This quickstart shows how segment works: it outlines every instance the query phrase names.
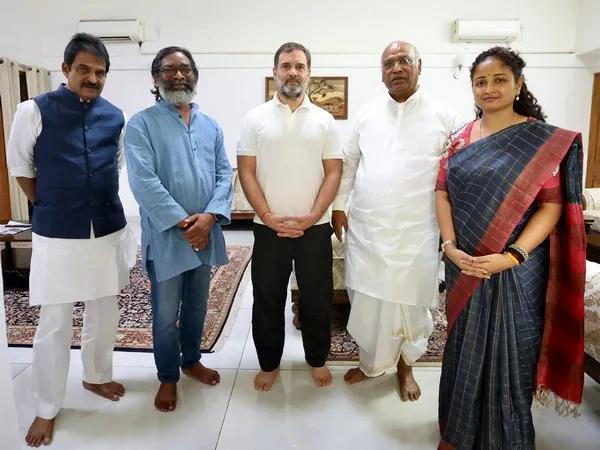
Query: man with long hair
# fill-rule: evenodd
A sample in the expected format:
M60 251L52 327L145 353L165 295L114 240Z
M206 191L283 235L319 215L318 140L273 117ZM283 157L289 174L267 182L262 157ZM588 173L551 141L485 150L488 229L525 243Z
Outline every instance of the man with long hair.
M201 112L194 100L198 78L198 70L190 51L181 47L166 47L158 52L152 63L151 72L153 79L156 104L134 115L127 126L125 144L129 181L134 196L140 206L143 264L150 278L153 327L154 356L160 385L155 398L155 408L167 413L176 409L177 389L181 369L187 376L212 386L220 381L219 374L201 364L200 344L206 312L211 266L227 264L228 260L221 225L229 223L232 194L231 180L232 172L223 143L223 133L215 120Z

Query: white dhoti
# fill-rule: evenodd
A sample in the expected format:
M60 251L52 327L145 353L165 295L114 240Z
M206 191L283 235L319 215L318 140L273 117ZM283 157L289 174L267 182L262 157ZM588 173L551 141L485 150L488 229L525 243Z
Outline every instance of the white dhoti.
M135 261L136 242L131 230L127 227L114 233L98 238L91 233L90 239L65 239L49 238L32 234L32 257L30 279L30 304L41 305L39 321L33 344L33 390L36 413L41 418L50 419L56 416L63 402L70 359L70 348L72 336L73 302L81 301L85 303L81 344L81 354L84 372L82 380L95 384L107 383L112 380L112 357L114 342L120 314L116 295L126 286L129 280L129 269Z
M348 290L351 306L351 310L347 328L359 347L359 366L362 372L371 377L378 376L397 366L401 356L407 365L411 365L423 355L427 348L428 340L433 330L433 320L428 307L419 305L409 305L378 299L354 290Z

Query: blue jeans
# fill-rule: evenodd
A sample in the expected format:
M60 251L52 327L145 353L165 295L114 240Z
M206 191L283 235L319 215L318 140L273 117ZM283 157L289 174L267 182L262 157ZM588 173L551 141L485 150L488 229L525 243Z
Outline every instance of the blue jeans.
M153 261L147 261L147 268L151 285L151 302L153 318L153 339L154 357L159 381L163 383L173 383L178 381L180 377L180 367L189 368L195 365L201 358L200 347L207 306L207 300L209 289L211 267L206 264L161 282L157 282Z

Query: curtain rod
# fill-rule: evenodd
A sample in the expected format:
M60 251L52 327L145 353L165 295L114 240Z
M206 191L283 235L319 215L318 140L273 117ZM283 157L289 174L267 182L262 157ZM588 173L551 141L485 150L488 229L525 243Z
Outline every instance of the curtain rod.
M24 69L29 71L33 70L33 67L25 65L20 63L15 63L19 66ZM7 62L2 58L0 58L0 64L2 64L5 62ZM43 69L38 68L36 69L39 73L39 71L43 71ZM49 71L46 72L48 73L46 74L51 75L51 72Z
M33 70L33 67L29 66L19 63L12 63L17 65L25 70L29 71ZM7 61L2 58L0 58L0 64L2 64Z

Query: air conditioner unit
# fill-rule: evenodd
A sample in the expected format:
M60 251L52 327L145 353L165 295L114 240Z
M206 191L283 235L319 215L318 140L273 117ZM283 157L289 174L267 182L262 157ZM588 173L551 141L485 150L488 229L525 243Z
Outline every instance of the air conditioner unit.
M80 20L78 30L87 33L94 35L104 41L117 42L130 42L141 43L144 38L143 22L139 19L109 19L105 20Z
M475 20L457 19L453 25L453 42L502 42L507 43L522 39L522 28L520 20L516 19L502 20Z

